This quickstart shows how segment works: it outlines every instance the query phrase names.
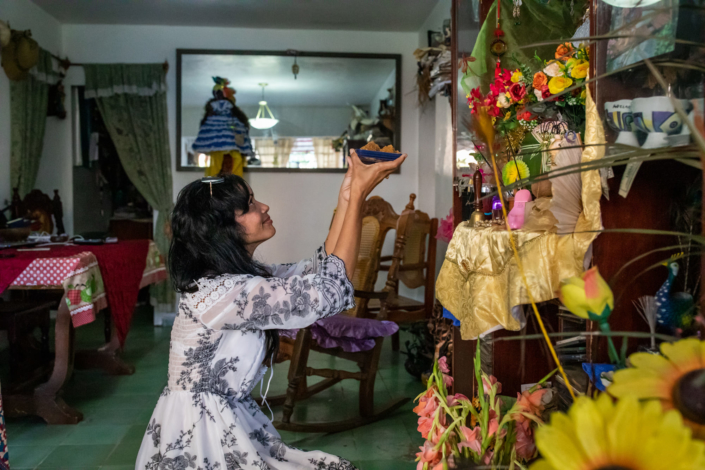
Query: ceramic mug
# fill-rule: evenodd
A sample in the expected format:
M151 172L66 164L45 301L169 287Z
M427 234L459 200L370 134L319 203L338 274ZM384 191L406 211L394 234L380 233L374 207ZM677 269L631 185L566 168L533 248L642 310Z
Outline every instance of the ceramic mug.
M636 129L631 109L632 100L624 100L605 103L606 120L608 125L613 129L619 132L618 137L614 143L618 144L626 145L635 147L639 146L637 138L634 132Z
M632 100L631 109L635 126L642 131L648 133L647 139L641 147L646 149L664 147L669 145L667 136L679 133L682 128L682 122L681 118L675 111L670 98L662 96L642 98L636 98Z

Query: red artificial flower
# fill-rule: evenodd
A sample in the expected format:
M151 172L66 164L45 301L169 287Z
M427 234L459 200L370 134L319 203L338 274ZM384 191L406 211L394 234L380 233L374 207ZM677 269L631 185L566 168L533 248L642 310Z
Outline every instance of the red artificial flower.
M482 94L480 90L480 87L475 87L471 92L471 98L472 98L479 101L480 100L483 98Z
M529 111L525 111L516 115L519 120L526 121L531 121L535 119L535 116Z
M490 106L488 110L488 115L494 117L501 117L502 115L502 110L496 106Z
M499 96L501 93L505 93L506 89L506 86L499 80L495 80L495 82L490 84L490 88L491 94L495 97Z
M552 95L549 89L548 85L541 86L542 98L546 99Z
M500 82L508 86L512 83L511 80L512 73L506 69L502 69L498 61L495 71L495 80Z
M522 100L526 95L526 89L525 84L515 83L510 86L509 91L510 95L514 101L518 102Z

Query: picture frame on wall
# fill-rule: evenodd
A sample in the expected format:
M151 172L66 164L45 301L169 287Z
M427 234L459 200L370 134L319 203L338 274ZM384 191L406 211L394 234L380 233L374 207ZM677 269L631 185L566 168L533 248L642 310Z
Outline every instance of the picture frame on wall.
M427 33L428 43L428 47L433 47L437 48L444 44L445 38L443 33L436 31L428 30Z

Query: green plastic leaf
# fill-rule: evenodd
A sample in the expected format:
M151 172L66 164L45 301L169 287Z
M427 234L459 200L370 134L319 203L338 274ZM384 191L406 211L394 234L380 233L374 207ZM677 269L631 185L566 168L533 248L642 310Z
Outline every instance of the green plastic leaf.
M83 302L90 303L92 302L92 296L90 292L89 292L88 289L81 291L81 299Z

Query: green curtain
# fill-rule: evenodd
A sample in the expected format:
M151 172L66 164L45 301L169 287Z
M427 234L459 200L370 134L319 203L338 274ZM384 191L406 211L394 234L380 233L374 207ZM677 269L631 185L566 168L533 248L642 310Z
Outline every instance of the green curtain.
M117 150L121 162L130 180L151 206L159 212L154 231L154 239L161 253L167 257L169 244L165 231L173 206L171 162L168 127L165 76L163 64L93 64L84 66L86 79L85 97L96 98L99 110ZM171 304L175 298L169 282L153 287L152 293L160 304Z
M551 1L546 4L533 0L522 2L520 18L513 18L513 0L501 0L500 16L501 20L500 27L505 34L502 38L507 46L507 51L501 58L502 67L512 70L517 68L518 64L511 58L514 57L523 63L527 63L538 72L538 64L533 61L535 52L544 60L553 59L557 44L527 49L519 47L537 43L559 39L569 40L581 24L588 5L588 0L574 0L572 14L569 0ZM469 64L475 75L467 79L464 84L469 90L482 84L484 93L489 92L489 84L494 78L493 74L497 58L489 52L489 47L495 39L495 31L497 11L497 4L493 3L478 35L472 54L476 61Z
M55 77L52 66L52 58L49 52L40 49L39 60L26 79L19 81L10 81L11 121L11 148L10 171L12 188L19 187L19 194L23 197L34 188L41 158L47 115L48 94L49 84Z

